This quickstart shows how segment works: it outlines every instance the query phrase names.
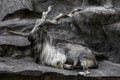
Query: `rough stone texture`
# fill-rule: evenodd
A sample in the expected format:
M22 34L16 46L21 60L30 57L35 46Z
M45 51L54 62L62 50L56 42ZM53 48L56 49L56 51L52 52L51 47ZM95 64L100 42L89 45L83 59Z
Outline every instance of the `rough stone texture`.
M116 23L110 24L105 27L105 31L108 37L110 42L116 44L114 45L119 46L120 45L119 42L120 38L119 40L120 30L120 23L118 22Z
M120 58L118 57L117 57L118 55L119 57L119 53L116 53L116 49L115 49L116 47L112 44L111 43L110 41L109 43L110 38L109 40L109 35L107 34L113 34L107 29L110 29L106 27L106 25L114 23L118 21L119 21L119 12L113 8L114 9L110 8L112 9L107 9L104 7L90 7L83 10L84 11L76 12L73 17L75 19L73 20L75 25L78 25L76 26L78 30L83 37L86 44L88 44L89 47L96 51L103 53L102 55L106 57L108 57L108 59L115 62L119 62L120 60ZM109 32L109 33L107 32L108 30ZM111 35L110 35L111 37L113 36ZM117 37L116 40L118 40ZM114 54L113 52L114 50ZM97 53L96 55L98 55ZM116 56L116 58L114 57Z
M0 24L0 34L3 35L8 34L9 36L10 32L11 31L22 32L28 34L26 33L30 33L29 32L33 27L35 23L35 20L33 19L22 19L24 20L16 19L12 19L10 20L2 21Z
M54 45L57 47L65 43L68 44L73 44L82 45L88 47L93 51L96 56L98 60L102 60L107 59L107 61L100 61L99 63L99 67L100 68L91 70L91 74L87 76L91 76L97 77L102 76L120 76L119 72L120 64L119 66L120 60L120 51L119 47L120 47L119 41L120 29L119 31L120 25L119 21L120 19L120 14L119 16L120 11L119 6L120 8L120 0L113 0L114 4L114 8L107 8L103 7L106 0L88 0L88 3L84 6L88 6L82 9L84 10L75 13L72 19L73 19L73 23L72 24L69 18L65 19L61 19L61 24L56 26L50 26L52 27L48 29L49 32L52 36L54 40ZM19 55L26 56L24 55L29 55L29 47L30 43L28 42L27 38L19 35L12 34L10 31L22 32L24 34L28 34L31 30L33 27L35 23L35 19L41 17L41 12L46 11L49 5L53 5L53 9L48 18L52 19L58 15L59 13L63 13L67 14L68 13L73 9L82 5L82 0L0 0L0 56L19 57ZM56 69L49 67L39 65L34 63L31 59L27 58L21 59L1 58L0 61L0 73L15 73L15 74L19 73L25 75L31 75L38 76L42 75L43 77L50 76L48 75L50 72L51 76L55 74L56 74L56 80L60 80L57 77L59 76L63 77L64 76L68 76L68 77L61 79L69 79L70 75L75 76L75 78L73 79L80 79L76 77L77 74L75 69L75 71L70 71L66 70ZM117 62L118 63L111 63L113 62ZM50 77L47 77L45 80ZM72 46L76 47L75 45ZM103 1L105 2L100 2ZM75 52L74 50L73 53ZM13 53L8 53L11 52Z
M79 71L83 71L81 70L70 70L72 71L67 70L59 69L46 66L39 65L33 62L31 58L28 57L19 59L5 58L0 58L0 71L3 73L0 73L1 74L10 72L8 73L17 73L23 75L36 76L40 76L44 74L49 73L56 75L59 74L59 75L70 76L77 76ZM87 75L89 78L89 76L94 77L108 77L113 76L117 77L120 76L119 71L120 73L119 67L120 69L120 64L116 64L108 61L101 61L103 62L99 62L99 68L95 70L96 69L91 69L91 74Z
M0 0L0 7L1 5L0 10L0 20L4 20L3 19L6 15L11 14L17 11L24 9L33 10L33 8L31 0Z
M21 20L17 19L13 19L11 20L4 21L0 23L0 50L1 48L0 53L0 55L3 56L8 56L16 58L21 56L25 56L26 54L28 55L29 53L29 49L28 51L30 43L27 38L27 37L19 35L14 34L9 31L13 31L20 32L24 34L29 34L29 31L33 28L35 21L34 19L27 19Z
M9 45L22 46L26 46L30 45L29 41L25 38L20 36L0 36L0 45Z

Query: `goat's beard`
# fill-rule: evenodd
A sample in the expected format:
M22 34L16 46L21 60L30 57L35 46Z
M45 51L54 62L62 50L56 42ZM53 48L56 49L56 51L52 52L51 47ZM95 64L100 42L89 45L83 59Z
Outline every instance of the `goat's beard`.
M40 60L41 64L46 65L47 65L57 68L63 68L64 63L66 62L66 58L65 54L62 53L56 49L55 48L53 45L48 42L44 42L46 43L43 43L43 49L41 54L40 55Z
M44 32L42 36L43 36L42 39L43 39L43 43L41 43L42 45L42 51L39 53L40 55L39 54L40 62L42 65L46 65L51 66L57 68L63 68L64 63L65 65L66 59L66 55L62 53L52 45L52 40L50 35L46 32Z

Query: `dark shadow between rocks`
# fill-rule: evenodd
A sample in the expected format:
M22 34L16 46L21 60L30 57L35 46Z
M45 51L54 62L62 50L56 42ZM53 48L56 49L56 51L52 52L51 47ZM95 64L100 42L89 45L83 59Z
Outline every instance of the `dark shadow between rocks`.
M41 13L35 12L36 11L31 11L27 9L22 9L18 10L12 13L6 15L2 20L3 21L12 19L16 18L23 19L30 19L41 18Z

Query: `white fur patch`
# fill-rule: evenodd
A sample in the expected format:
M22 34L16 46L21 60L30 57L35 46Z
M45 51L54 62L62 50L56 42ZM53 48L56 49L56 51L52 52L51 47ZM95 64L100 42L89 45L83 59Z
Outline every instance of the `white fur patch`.
M43 47L43 50L40 56L41 62L44 66L44 64L58 68L63 68L63 64L64 64L66 60L66 56L60 52L56 49L55 48L55 47L48 43L45 43Z

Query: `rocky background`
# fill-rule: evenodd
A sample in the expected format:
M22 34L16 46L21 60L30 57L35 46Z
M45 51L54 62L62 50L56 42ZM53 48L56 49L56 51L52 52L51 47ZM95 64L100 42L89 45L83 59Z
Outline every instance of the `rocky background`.
M35 24L36 19L41 18L41 14L42 12L47 10L48 6L52 5L53 6L52 11L49 15L48 19L52 19L55 18L58 14L62 13L67 14L74 9L79 7L83 7L83 0L0 0L0 74L4 77L2 78L8 79L2 74L8 74L6 76L13 78L12 77L8 75L9 74L19 74L25 76L37 76L37 79L46 80L66 80L73 79L75 80L80 79L84 79L83 77L77 76L77 72L79 72L79 70L68 71L68 70L55 69L50 67L38 65L39 64L34 63L30 57L28 57L30 53L30 48L29 50L30 42L26 39L28 38L23 36L10 33L13 32L20 32L24 34L28 34L31 31ZM119 39L120 33L120 5L120 0L113 0L113 6L109 8L104 7L106 0L88 0L88 2L84 7L81 12L76 12L72 18L73 22L69 21L69 19L61 19L61 24L57 26L51 26L48 30L49 32L52 36L55 42L54 43L56 47L60 47L65 46L63 47L72 46L70 49L74 54L75 50L71 48L74 47L78 47L78 45L86 46L92 50L96 56L96 57L99 62L99 67L100 68L91 70L91 74L87 76L90 77L101 77L105 76L110 77L119 77L120 75L120 42L119 44L120 38ZM53 75L55 75L55 78L53 78Z

